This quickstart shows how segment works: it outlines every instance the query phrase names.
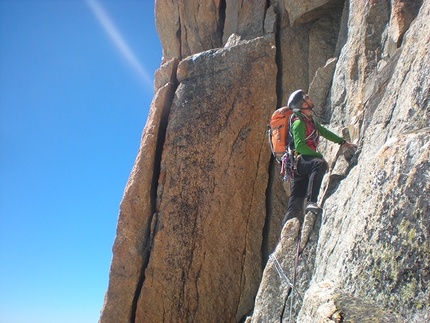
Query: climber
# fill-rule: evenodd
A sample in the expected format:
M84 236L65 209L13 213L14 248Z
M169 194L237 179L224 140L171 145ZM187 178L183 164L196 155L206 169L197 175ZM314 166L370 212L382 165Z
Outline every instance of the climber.
M283 220L283 225L291 218L297 217L303 225L303 208L305 200L307 200L306 208L306 212L311 211L317 214L321 213L322 209L317 205L317 200L323 177L328 168L328 164L320 153L316 151L318 144L320 135L329 140L339 144L345 148L357 148L357 146L338 136L322 126L313 118L312 114L314 105L308 94L301 89L293 92L289 98L287 104L294 113L291 117L290 136L289 140L294 151L295 159L295 170L290 182L290 196L287 211Z

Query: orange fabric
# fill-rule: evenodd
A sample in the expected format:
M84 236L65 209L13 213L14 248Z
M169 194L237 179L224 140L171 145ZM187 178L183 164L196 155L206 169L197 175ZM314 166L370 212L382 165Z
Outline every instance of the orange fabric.
M281 159L286 150L288 132L289 130L289 119L293 112L292 110L287 107L283 107L276 110L272 115L270 123L271 133L271 138L272 150L276 158Z

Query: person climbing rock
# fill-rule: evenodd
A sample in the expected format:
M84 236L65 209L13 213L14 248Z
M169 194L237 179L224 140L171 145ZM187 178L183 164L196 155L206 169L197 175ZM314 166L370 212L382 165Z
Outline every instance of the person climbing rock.
M357 148L357 146L349 142L330 131L317 122L313 117L313 111L314 105L310 96L300 89L293 92L289 98L287 104L294 113L291 117L290 122L290 134L293 138L289 138L290 146L295 151L294 174L290 181L290 196L286 213L283 221L283 225L290 219L296 217L303 223L303 208L306 199L306 212L311 211L317 214L321 213L322 209L317 205L318 196L324 174L327 170L328 166L322 155L317 150L320 136L339 144L346 148Z

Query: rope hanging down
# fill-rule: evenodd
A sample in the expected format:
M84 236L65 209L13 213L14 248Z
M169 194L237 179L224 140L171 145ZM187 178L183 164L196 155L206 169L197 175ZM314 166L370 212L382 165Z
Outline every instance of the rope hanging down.
M274 253L269 255L269 259L273 262L275 269L277 272L282 281L288 285L291 289L290 301L289 310L289 322L293 322L292 321L293 296L295 292L301 299L303 302L303 298L298 291L295 286L296 283L297 269L299 261L300 251L300 240L299 238L297 248L294 265L293 280L293 282L290 281Z
M277 259L275 255L271 254L270 256L269 254L269 259L271 259L277 272L279 276L288 286L293 287L293 285L289 279L288 278Z

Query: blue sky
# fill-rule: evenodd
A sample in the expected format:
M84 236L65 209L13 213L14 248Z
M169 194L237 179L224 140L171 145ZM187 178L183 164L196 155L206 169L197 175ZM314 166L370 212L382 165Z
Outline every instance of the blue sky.
M135 159L153 95L153 73L160 66L162 54L160 44L154 25L154 0L31 0L0 0L0 323L92 323L97 322L107 287L112 245L115 235L117 217L124 188Z

